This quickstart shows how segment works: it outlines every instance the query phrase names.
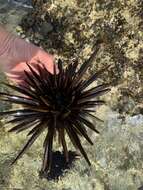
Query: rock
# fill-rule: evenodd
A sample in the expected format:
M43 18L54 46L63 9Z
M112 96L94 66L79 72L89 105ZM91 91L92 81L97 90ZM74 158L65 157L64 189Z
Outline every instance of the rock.
M17 25L16 30L18 33L22 33L23 31L21 27L19 25L18 27Z
M43 23L42 24L40 29L40 33L44 36L45 36L49 33L53 31L53 27L51 23L47 23L45 22Z
M40 179L38 173L40 169L42 157L44 133L35 143L31 148L10 170L8 165L17 154L27 139L24 133L18 136L6 132L7 127L0 128L0 189L5 190L5 189L48 190L61 190L65 189L76 190L86 189L91 190L95 189L100 190L135 190L143 185L142 159L143 155L143 110L141 106L135 116L131 115L133 107L135 106L134 97L127 93L120 93L116 84L104 98L108 104L96 110L96 115L105 122L94 121L101 134L97 135L87 129L89 135L94 143L91 147L81 137L81 141L86 150L92 165L90 168L82 157L75 161L73 168L69 170L55 183L55 181L47 181L47 179ZM55 50L62 58L67 60L66 65L68 61L76 55L82 62L90 56L94 42L102 38L103 44L95 60L91 66L91 72L93 73L100 68L108 64L114 65L110 72L105 72L100 79L110 83L114 79L117 83L122 87L129 87L134 92L138 91L142 92L142 57L140 57L140 68L137 59L143 41L142 28L139 24L142 17L139 13L142 9L141 1L132 1L134 0L125 1L121 0L120 3L114 1L96 0L97 4L93 1L89 2L84 0L77 1L62 0L58 1L50 1L42 8L37 6L33 11L32 20L28 13L28 20L24 28L28 30L23 37L28 38L35 43L39 43L39 38L43 44L51 44L50 48ZM28 2L28 0L18 1L15 7L7 6L6 0L0 0L0 22L5 24L10 31L14 32L24 12L22 8L18 6L18 2ZM49 12L52 24L50 22L50 18L47 22L43 22L44 14L43 10ZM0 112L9 108L4 104L0 103ZM35 20L40 18L38 21L38 31L33 27ZM73 149L69 141L68 142L69 151ZM21 29L17 27L17 32L21 33ZM1 81L6 81L1 74ZM124 121L120 113L124 113ZM4 126L4 122L0 122L0 126ZM37 34L35 40L35 31L41 34ZM0 91L5 90L0 85ZM130 66L133 71L135 72L130 72ZM58 44L53 47L54 42ZM48 33L49 38L45 39ZM46 1L38 1L41 3ZM71 49L69 47L72 42ZM129 55L137 55L134 57ZM126 68L128 72L124 72Z

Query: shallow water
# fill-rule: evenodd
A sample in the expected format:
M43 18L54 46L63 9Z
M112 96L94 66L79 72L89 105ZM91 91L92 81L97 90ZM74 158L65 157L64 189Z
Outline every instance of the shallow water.
M43 137L41 137L37 143L17 162L13 167L9 167L11 162L26 141L26 133L18 135L12 134L8 134L4 128L0 127L0 190L78 190L135 190L143 184L143 161L142 163L143 155L143 116L140 114L134 115L126 114L123 120L120 116L120 114L117 109L113 111L113 103L117 101L117 95L110 93L106 97L109 104L100 108L97 112L97 115L104 120L104 124L97 123L97 127L101 130L101 136L95 136L91 131L90 134L94 142L94 146L92 148L84 142L83 143L87 151L92 164L92 168L89 168L82 157L77 161L75 162L75 166L65 174L64 178L56 182L39 179L38 172L40 170L42 157L42 147ZM13 33L16 33L16 28L24 14L31 9L31 0L0 0L0 21L7 29ZM3 105L0 102L1 110L5 110L10 107ZM6 80L1 76L1 81ZM103 14L101 10L99 17ZM4 123L2 120L1 127ZM61 1L66 3L69 1ZM0 86L0 90L4 89Z
M12 7L13 4L20 7L31 8L32 8L32 4L31 0L8 0L8 3L11 4Z
M25 13L29 10L28 5L29 4L25 4L23 0L23 3L21 3L11 0L10 1L6 0L0 0L0 23L4 25L8 30L9 31L14 32L12 33L16 33L16 30L15 30L21 19ZM29 7L31 7L30 5Z

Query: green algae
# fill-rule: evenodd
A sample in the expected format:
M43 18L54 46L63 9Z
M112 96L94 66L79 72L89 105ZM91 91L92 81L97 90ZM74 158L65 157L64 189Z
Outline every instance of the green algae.
M78 57L81 63L91 54L94 43L101 43L96 59L89 71L93 73L104 65L111 64L111 69L102 76L100 80L105 81L113 82L113 86L110 93L104 97L108 105L97 110L97 115L105 122L96 124L101 133L98 137L89 131L94 143L94 147L89 147L83 140L83 144L88 151L89 158L91 159L92 165L91 169L87 166L83 158L81 158L74 162L73 168L64 173L64 177L60 177L58 181L50 181L39 178L39 173L42 156L42 144L44 137L41 137L27 153L13 166L9 165L23 145L26 139L25 133L18 135L7 133L7 127L1 128L0 133L0 189L5 190L17 189L22 190L82 190L86 189L93 190L134 190L143 185L143 166L142 162L143 154L143 118L139 111L134 111L139 105L142 109L143 91L142 85L143 79L142 52L143 47L142 8L141 0L114 0L110 1L100 0L92 1L94 0L84 1L76 0L72 1L66 0L61 0L57 1L51 1L46 4L34 7L34 11L28 11L28 15L33 19L39 19L41 22L39 26L46 22L43 15L47 14L47 19L50 27L55 23L57 28L54 32L52 28L44 29L44 33L37 29L36 32L28 29L26 17L27 13L20 10L15 11L15 8L5 7L13 10L5 13L1 12L1 23L5 24L8 29L14 33L18 33L22 37L42 47L47 51L55 53L64 60L66 64L74 58ZM1 109L4 110L8 109L5 104L1 104ZM2 119L1 127L6 125ZM45 31L47 30L47 38L45 38ZM1 81L5 80L2 75ZM52 18L52 23L48 20ZM0 90L4 90L1 85ZM21 19L25 13L24 19ZM37 16L34 16L37 11ZM72 148L69 142L69 147Z

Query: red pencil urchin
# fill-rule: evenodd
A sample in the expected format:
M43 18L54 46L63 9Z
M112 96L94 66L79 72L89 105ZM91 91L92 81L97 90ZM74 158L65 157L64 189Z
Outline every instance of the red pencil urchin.
M50 171L52 162L52 153L54 136L58 134L60 142L62 146L66 161L68 162L68 150L65 138L65 132L68 136L74 146L79 149L79 150L89 165L91 164L86 153L84 149L81 144L81 136L85 138L91 145L94 145L87 133L86 127L90 129L99 134L99 132L88 118L92 117L97 119L92 113L97 105L101 105L105 103L104 101L97 98L110 90L107 83L104 83L100 85L87 89L87 87L95 81L108 67L104 68L100 70L89 78L87 81L82 78L93 60L95 56L96 52L94 52L91 57L78 68L78 62L75 62L68 65L66 69L63 68L63 65L61 60L58 61L59 72L56 75L56 67L54 64L54 74L49 73L48 71L44 66L44 64L38 64L36 70L27 64L31 72L24 71L25 73L25 86L23 85L16 86L8 84L5 84L16 92L22 95L16 95L5 93L0 93L0 100L9 102L20 105L23 107L17 110L11 110L6 112L2 112L1 115L6 116L12 116L12 119L7 123L17 124L8 131L18 133L23 131L27 129L31 129L27 136L30 137L27 142L17 156L13 162L14 163L19 159L41 134L43 131L47 130L46 137L43 144L44 148L44 153L42 167L42 172Z

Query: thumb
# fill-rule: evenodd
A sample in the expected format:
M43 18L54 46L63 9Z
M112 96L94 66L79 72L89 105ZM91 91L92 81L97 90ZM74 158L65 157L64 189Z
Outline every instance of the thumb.
M44 63L44 65L49 72L53 74L54 72L54 67L55 61L54 63L55 59L54 55L51 55L42 50L40 50L36 53L38 54L33 58L34 59L29 62L35 61L34 62L40 61L38 62L41 62L43 65Z

